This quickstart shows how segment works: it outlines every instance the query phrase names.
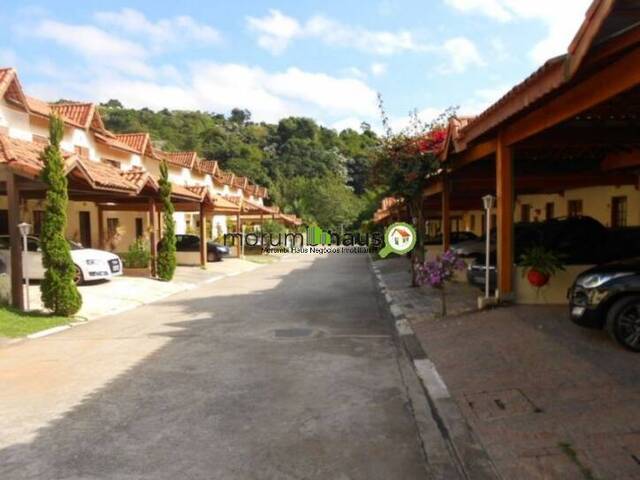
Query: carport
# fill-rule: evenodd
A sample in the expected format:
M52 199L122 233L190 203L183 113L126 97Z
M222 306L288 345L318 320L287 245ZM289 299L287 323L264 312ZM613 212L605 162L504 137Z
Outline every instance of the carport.
M595 1L567 54L551 60L475 119L456 119L451 124L442 157L445 173L425 191L427 207L441 210L444 248L448 248L451 225L451 211L459 209L481 210L481 197L488 193L496 195L498 294L502 299L513 297L515 277L513 231L517 195L538 194L561 194L569 189L599 186L639 186L640 150L638 110L640 97L640 27L636 25L640 18L640 5L630 1ZM525 216L527 209L522 209L519 216Z

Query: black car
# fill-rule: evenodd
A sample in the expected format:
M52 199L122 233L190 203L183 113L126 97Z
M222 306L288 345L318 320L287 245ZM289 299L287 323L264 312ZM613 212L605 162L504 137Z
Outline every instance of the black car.
M479 237L472 232L464 231L460 231L456 232L451 232L450 239L450 243L453 245L465 241L477 240ZM443 241L442 233L437 235L428 237L425 240L425 245L441 245Z
M189 234L176 234L176 248L177 252L200 252L200 236ZM229 255L229 248L226 246L218 244L212 241L207 241L207 262L216 262L221 261L223 257Z
M514 257L517 261L528 248L540 245L558 254L562 259L565 265L599 264L609 262L613 260L632 256L630 246L621 245L610 238L608 229L595 219L586 216L558 218L538 223L519 223L514 226ZM467 278L470 283L484 289L485 277L484 255L471 264L467 272ZM490 260L490 287L494 289L497 282L496 260L495 248L493 248Z
M605 264L590 269L580 274L575 281L569 292L570 308L570 315L573 322L581 326L592 328L605 328L614 339L627 348L640 353L640 257Z

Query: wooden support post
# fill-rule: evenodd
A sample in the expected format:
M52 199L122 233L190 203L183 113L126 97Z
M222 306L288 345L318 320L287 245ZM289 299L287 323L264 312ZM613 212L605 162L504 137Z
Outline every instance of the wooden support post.
M204 205L202 202L199 209L200 217L200 262L202 268L206 268L207 264L207 245L206 222L206 218Z
M241 236L240 238L240 242L245 241L242 237L242 232L241 219L240 214L236 214L236 233L237 233ZM238 243L237 248L237 257L240 258L241 254L241 247L240 243Z
M505 145L501 132L498 136L496 155L497 233L497 246L498 290L501 298L508 298L513 292L513 280L514 258L513 233L514 185L512 148Z
M98 225L98 249L105 249L104 226L104 210L102 206L98 205L97 209L98 219L97 217Z
M158 239L161 239L163 235L163 230L162 211L158 208L157 215L157 225L158 235Z
M443 180L442 193L442 243L444 252L448 251L451 245L451 223L450 200L450 183L445 176Z
M22 244L21 235L18 226L20 222L20 193L18 188L16 176L10 171L7 176L8 221L9 225L10 247L11 288L11 302L14 307L20 310L24 309L23 275L22 260Z
M151 273L154 277L157 273L156 265L158 252L157 248L156 227L156 206L154 201L151 197L148 201L148 210L150 222L150 241L151 263Z

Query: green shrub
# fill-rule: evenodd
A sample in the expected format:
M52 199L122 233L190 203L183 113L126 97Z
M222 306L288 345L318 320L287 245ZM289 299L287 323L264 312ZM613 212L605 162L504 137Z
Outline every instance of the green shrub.
M47 186L44 212L41 233L41 245L45 277L40 286L44 306L53 311L54 315L69 316L78 312L82 304L82 299L74 281L75 267L71 257L69 245L65 237L67 221L68 195L68 185L64 170L63 160L60 149L60 142L63 135L64 125L58 116L52 116L50 122L50 143L45 149L41 157L44 167L42 173L42 180Z
M169 281L173 278L176 267L176 249L175 222L173 217L174 209L171 199L171 184L168 178L168 170L165 160L160 164L160 193L163 205L163 211L164 235L161 240L158 251L157 268L157 276L163 280Z
M151 257L150 251L147 245L143 238L137 238L129 247L128 251L124 254L123 259L124 263L127 268L148 268L150 263Z

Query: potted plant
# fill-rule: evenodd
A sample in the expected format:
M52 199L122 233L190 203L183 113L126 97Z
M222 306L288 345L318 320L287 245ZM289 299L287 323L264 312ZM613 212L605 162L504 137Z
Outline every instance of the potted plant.
M561 256L543 246L533 246L525 251L520 259L519 266L524 267L523 276L525 275L532 286L540 288L546 285L551 277L558 271L563 271L564 269Z
M133 242L129 247L128 251L123 255L124 269L124 274L128 276L145 277L150 276L150 252L144 239L140 237Z

